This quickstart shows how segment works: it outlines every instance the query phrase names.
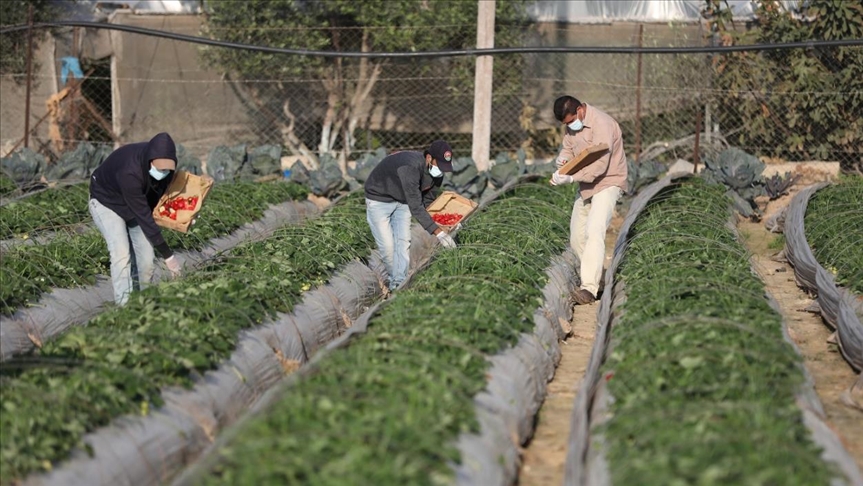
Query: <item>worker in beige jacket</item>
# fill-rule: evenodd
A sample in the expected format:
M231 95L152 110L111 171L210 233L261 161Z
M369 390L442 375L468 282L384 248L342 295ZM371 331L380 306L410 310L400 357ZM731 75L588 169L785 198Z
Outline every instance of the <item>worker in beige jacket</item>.
M608 114L571 96L561 96L554 102L554 117L566 125L566 133L563 139L563 147L556 161L558 169L584 149L600 143L607 144L610 151L596 161L571 175L561 174L558 170L552 175L551 185L556 185L579 182L579 194L574 204L570 224L570 244L581 263L580 272L581 286L573 296L576 304L589 304L596 300L600 284L605 254L605 237L617 200L626 189L627 179L627 166L619 124Z

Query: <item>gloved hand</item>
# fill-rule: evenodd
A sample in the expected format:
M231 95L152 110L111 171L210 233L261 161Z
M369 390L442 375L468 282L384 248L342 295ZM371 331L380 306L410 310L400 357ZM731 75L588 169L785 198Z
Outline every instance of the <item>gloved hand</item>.
M462 225L459 221L451 231L458 231L462 229Z
M569 184L575 182L573 176L569 175L560 174L559 171L555 171L552 176L551 185L556 186L565 184Z
M457 246L454 240L448 233L444 231L440 231L436 236L443 247L449 249L456 248Z
M180 263L176 256L173 255L165 260L166 266L171 273L171 277L175 278L179 277L182 271L182 268Z
M555 161L556 168L559 169L567 163L567 160L562 158L563 157L558 157Z

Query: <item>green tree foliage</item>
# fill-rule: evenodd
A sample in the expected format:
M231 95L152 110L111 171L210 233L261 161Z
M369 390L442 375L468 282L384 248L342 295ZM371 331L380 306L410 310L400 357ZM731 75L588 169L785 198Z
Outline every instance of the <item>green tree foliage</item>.
M43 22L53 20L57 14L56 8L52 7L49 0L3 0L0 4L0 25L7 26L24 24L28 23L29 6L33 4L34 22ZM0 35L0 74L20 74L26 72L27 36L27 30L8 34ZM44 30L34 30L34 44L44 34Z
M286 147L295 153L311 156L315 152L341 155L342 164L354 145L354 131L360 127L377 100L376 83L390 72L404 72L404 65L415 66L414 75L434 76L446 84L447 103L456 101L460 95L472 95L474 57L402 61L389 59L343 59L269 54L220 48L207 50L206 57L212 64L243 80L279 80L274 82L248 84L251 97L259 110L268 115L270 122L280 127ZM381 0L357 2L353 0L249 0L241 2L226 0L211 0L206 3L207 19L205 31L209 36L223 40L273 47L348 52L401 52L475 48L477 1ZM525 29L524 0L497 2L495 46L518 46ZM521 76L495 76L495 95L499 98L517 91ZM522 56L505 56L494 59L496 73L521 72ZM320 129L316 134L297 133L294 129L298 117L310 117ZM327 100L324 107L313 106L308 100ZM317 81L311 84L295 82L309 79Z
M801 159L840 160L846 170L860 170L863 147L863 48L854 46L810 49L792 49L764 52L746 52L718 55L714 60L717 87L727 94L718 104L731 106L746 125L731 142L746 146L770 147L776 151L773 155ZM707 0L706 16L711 23L712 31L723 45L756 43L763 44L823 40L863 39L863 3L844 0L811 0L802 5L798 16L780 8L773 1L761 0L757 3L757 18L752 29L743 32L735 31L731 21L731 14L723 0Z

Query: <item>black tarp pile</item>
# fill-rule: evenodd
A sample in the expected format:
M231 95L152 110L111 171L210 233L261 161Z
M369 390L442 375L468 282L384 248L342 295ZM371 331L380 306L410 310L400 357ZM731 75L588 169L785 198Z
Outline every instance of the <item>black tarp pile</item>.
M515 159L511 158L505 153L498 153L495 158L488 172L488 178L494 188L500 188L508 183L517 179L521 176L527 174L527 168L525 162L523 151L519 151L518 155Z
M25 189L38 183L47 164L45 157L35 152L28 148L24 148L13 153L4 158L0 159L0 168L5 176L12 180L18 188Z
M43 186L45 181L61 181L86 180L114 150L112 146L107 144L94 144L87 142L80 142L74 149L64 152L53 164L44 156L28 148L21 149L0 160L0 166L5 177L15 183L15 189L19 188L25 191ZM201 174L201 163L199 159L187 151L182 145L177 144L178 168L196 174Z
M202 175L202 168L200 159L187 151L183 145L177 143L177 166L178 170L182 170L197 175Z
M44 175L47 180L62 180L87 179L92 173L110 154L114 150L111 146L103 144L95 145L85 142L80 142L74 150L63 153L57 162L46 167Z
M207 161L207 174L213 178L216 182L244 180L255 180L263 177L281 173L281 147L277 145L264 145L249 149L245 143L233 146L217 146L209 153Z
M382 147L375 151L364 155L358 159L353 167L348 169L348 175L361 185L367 180L372 171L382 159L388 155L386 149Z
M470 199L479 199L488 186L488 174L485 172L479 172L473 159L469 157L461 157L453 160L453 172L444 176L442 185L442 189L452 191Z
M664 175L668 168L663 164L653 159L644 160L637 162L631 159L627 159L627 176L628 194L636 194L644 187L654 182Z
M765 186L766 182L762 174L766 165L755 157L740 149L732 147L724 150L714 158L705 158L705 166L702 175L708 182L725 185L727 189L726 194L732 199L734 208L744 217L753 218L760 218L761 213L755 202L755 197L766 195Z
M324 154L319 159L319 168L314 170L309 170L300 162L295 163L291 169L290 180L308 187L316 196L333 197L338 192L348 187L348 183L344 178L337 160L332 156L328 154Z

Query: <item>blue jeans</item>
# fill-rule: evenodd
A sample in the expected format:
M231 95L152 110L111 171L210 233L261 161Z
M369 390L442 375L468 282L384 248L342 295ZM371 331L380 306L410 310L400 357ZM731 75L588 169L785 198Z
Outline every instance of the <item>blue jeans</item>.
M382 202L366 199L367 219L379 251L383 258L388 273L390 277L389 286L390 290L397 288L407 277L409 265L411 236L410 232L411 224L411 214L408 205L397 202Z
M110 269L114 293L114 300L119 306L126 303L132 290L148 286L152 281L155 269L155 250L144 234L140 226L128 227L125 221L112 210L104 206L95 199L89 199L89 211L97 227L105 239L109 250L111 264Z

